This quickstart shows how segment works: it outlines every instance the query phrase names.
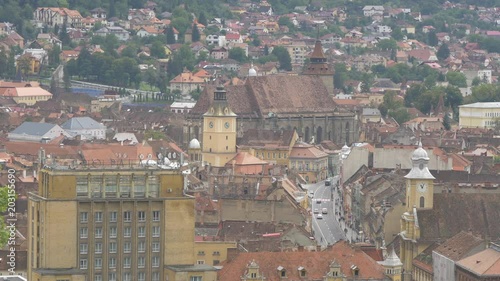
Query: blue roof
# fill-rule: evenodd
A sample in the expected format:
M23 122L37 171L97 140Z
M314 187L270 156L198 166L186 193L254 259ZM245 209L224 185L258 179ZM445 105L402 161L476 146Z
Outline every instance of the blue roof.
M14 134L22 134L36 136L43 136L57 125L49 123L26 122L25 122L11 132L9 133Z
M70 119L61 125L61 127L65 130L77 130L96 129L105 129L106 127L93 119L89 117L75 117Z

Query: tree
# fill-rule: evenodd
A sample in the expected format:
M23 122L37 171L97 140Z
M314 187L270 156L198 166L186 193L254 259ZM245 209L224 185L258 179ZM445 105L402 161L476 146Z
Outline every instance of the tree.
M344 84L348 77L347 74L347 70L345 64L341 63L336 63L334 66L335 71L334 76L334 87L337 89L344 89Z
M25 55L23 56L21 56L17 61L18 71L20 71L21 75L26 79L29 75L31 71L31 60L29 56Z
M448 58L450 54L450 51L446 43L443 43L439 48L437 54L436 54L438 59L440 60L444 60Z
M242 48L238 47L235 47L229 50L229 58L232 59L233 59L241 63L246 61L247 59L247 57L244 50Z
M381 116L385 118L387 115L388 114L388 110L385 104L383 103L381 103L378 107L379 110L381 114Z
M196 24L193 24L192 33L192 42L198 42L200 39L200 33Z
M451 121L448 113L445 113L444 115L443 122L442 122L445 129L445 130L449 131L451 129L451 125L450 123Z
M61 50L59 46L60 45L54 44L53 48L49 51L48 56L49 64L52 65L58 65L60 61L60 58Z
M428 44L431 46L437 46L438 44L438 39L436 35L435 30L434 32L433 30L428 33Z
M205 13L202 11L201 11L198 18L198 23L202 24L206 27L208 23L207 24L207 19Z
M393 118L400 124L402 124L408 121L411 117L406 108L402 107L396 110L392 111L389 111L388 115Z
M397 49L397 41L393 39L383 39L378 42L377 46L379 49L384 51L393 50Z
M8 208L9 198L13 198L9 196L9 188L7 187L0 187L0 212L2 213L6 212ZM0 221L0 247L4 247L7 243L10 235L9 229L6 226L3 217Z
M166 30L166 40L167 44L175 44L176 40L175 38L175 34L173 28L174 27L169 26Z
M62 26L60 31L59 38L61 41L63 46L67 46L70 45L71 41L71 40L67 31L67 20L65 19Z
M393 29L392 33L391 31L391 36L393 39L398 41L403 39L404 36L402 32L400 27L396 26Z
M291 59L287 49L281 46L277 46L273 48L272 54L274 55L278 58L279 64L279 68L283 70L290 71L292 70Z
M449 84L460 88L464 88L467 87L467 83L465 75L462 73L461 72L449 71L446 75L447 81L448 79Z
M264 46L264 50L263 53L264 51L264 56L268 56L269 54L269 48L267 44Z
M155 57L156 58L164 58L166 57L166 53L164 45L160 42L162 41L154 41L152 44L150 51L151 51L151 56Z
M480 78L476 76L472 81L471 85L472 87L477 86L482 82Z

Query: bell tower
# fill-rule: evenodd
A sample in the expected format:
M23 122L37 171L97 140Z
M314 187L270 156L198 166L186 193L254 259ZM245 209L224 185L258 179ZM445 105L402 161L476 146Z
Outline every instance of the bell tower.
M303 71L302 75L309 75L316 76L320 77L323 83L327 89L329 94L333 96L334 86L334 78L333 80L334 72L333 67L330 66L324 53L321 41L318 38L315 43L314 49L309 60L309 64Z
M434 177L430 172L428 168L429 158L427 152L423 149L420 140L418 147L413 153L411 158L412 164L412 168L409 173L405 176L406 180L406 206L405 211L401 217L401 222L400 235L401 239L400 246L400 255L405 273L410 273L412 269L412 260L419 254L418 241L420 237L420 230L418 222L417 210L428 209L433 209L433 183Z
M237 138L236 121L237 115L230 109L227 100L226 91L223 86L218 86L214 92L214 99L212 104L203 116L203 136L202 151L203 161L214 167L223 167L236 153L236 136Z
M414 206L418 209L433 209L433 183L434 177L430 172L428 168L429 157L426 151L422 147L421 141L419 143L418 148L413 152L411 160L412 160L412 168L409 173L405 176L406 180L406 211L410 211Z

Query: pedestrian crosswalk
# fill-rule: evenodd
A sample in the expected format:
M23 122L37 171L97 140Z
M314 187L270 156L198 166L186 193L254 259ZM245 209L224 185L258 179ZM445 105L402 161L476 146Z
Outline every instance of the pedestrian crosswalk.
M328 199L318 198L313 200L317 201L328 202L332 200L330 199Z

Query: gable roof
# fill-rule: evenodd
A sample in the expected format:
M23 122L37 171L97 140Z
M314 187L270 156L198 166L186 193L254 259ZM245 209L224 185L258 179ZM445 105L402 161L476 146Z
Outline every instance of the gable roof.
M458 261L465 256L474 248L478 246L482 243L484 243L484 240L470 233L463 231L462 231L451 238L447 240L442 244L434 250L436 252L454 261Z
M77 130L96 129L105 129L106 127L93 119L89 117L75 117L70 119L61 125L62 128L66 130Z
M18 127L14 130L9 133L12 134L22 134L36 136L42 136L44 135L58 125L49 123L26 122L25 122Z
M279 115L296 114L300 112L321 113L333 113L336 107L320 77L308 76L295 76L272 75L266 76L248 77L245 85L230 85L226 88L227 94L227 100L230 107L239 117L267 117L270 113ZM208 85L202 93L191 114L198 116L207 112L209 107L213 102L213 93L215 89L215 85Z
M429 210L418 210L418 219L422 241L435 241L449 238L462 231L474 230L484 236L488 236L492 241L500 238L500 201L500 194L490 193L436 193L434 197L433 209Z
M223 263L223 267L219 272L218 276L220 281L226 281L238 279L246 274L249 263L254 264L259 267L259 272L265 277L267 281L277 281L281 280L279 269L285 270L286 274L288 280L302 280L299 268L303 268L306 272L307 280L323 280L324 276L328 273L332 262L339 264L342 272L350 280L353 276L352 267L355 266L359 269L359 279L367 279L371 278L381 280L385 278L382 266L372 259L365 253L359 249L352 249L346 242L341 241L328 250L317 252L302 251L294 252L257 252L239 253L238 256Z
M288 148L293 141L294 131L290 130L277 131L260 129L247 129L244 133L242 138L238 140L238 146L264 147L272 147L274 148L279 147L283 147Z
M228 164L229 165L233 163L233 160L235 165L242 165L240 166L249 165L264 165L269 163L258 158L247 152L238 152L232 159L227 162Z
M500 274L500 251L497 249L489 248L476 254L469 257L463 259L457 262L457 266L462 268L475 274L481 276L496 276L497 278Z

